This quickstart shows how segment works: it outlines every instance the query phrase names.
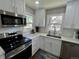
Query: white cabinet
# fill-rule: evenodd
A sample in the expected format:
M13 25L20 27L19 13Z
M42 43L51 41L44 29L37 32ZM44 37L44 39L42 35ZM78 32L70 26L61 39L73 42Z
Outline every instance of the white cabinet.
M45 27L45 10L43 9L38 9L40 10L36 10L35 13L35 26Z
M15 12L18 14L24 14L24 4L25 4L24 0L15 0Z
M52 38L41 36L41 41L40 46L41 44L40 48L48 52L54 54L52 55L60 56L61 44L62 41L60 40L58 40L54 38Z
M32 39L32 56L38 51L39 47L39 37L35 37L37 38Z
M75 29L79 29L79 0L77 0L74 2L76 6L75 7L75 12L74 23L74 27Z
M70 28L75 29L79 29L79 25L78 27L79 23L79 6L78 6L79 4L79 0L72 0L73 1L69 1L67 4L66 12L65 17L63 21L63 28Z
M25 0L0 0L0 9L5 11L14 12L18 14L24 14L25 2Z
M39 37L40 41L40 47L39 45L40 49L45 50L45 40L43 36L41 36Z
M43 36L38 36L40 37L37 37L33 39L32 40L32 56L39 50L37 49L41 49L50 53L57 56L60 56L61 45L62 41L57 39Z
M12 6L12 1L10 0L0 0L0 9L5 11L9 11L12 12L13 11Z
M73 28L74 23L73 25L75 13L75 6L76 8L74 1L71 1L67 3L67 7L66 10L65 17L63 21L63 27L66 28Z

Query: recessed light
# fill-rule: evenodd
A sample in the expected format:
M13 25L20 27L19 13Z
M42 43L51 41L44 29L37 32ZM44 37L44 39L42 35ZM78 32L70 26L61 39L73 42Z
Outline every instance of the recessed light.
M15 14L16 17L19 15Z
M3 13L4 14L6 14L5 10Z
M35 4L39 4L39 1L35 1Z

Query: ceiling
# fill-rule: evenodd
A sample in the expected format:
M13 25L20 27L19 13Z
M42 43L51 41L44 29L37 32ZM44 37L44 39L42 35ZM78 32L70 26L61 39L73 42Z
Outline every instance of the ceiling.
M41 4L37 5L36 6L35 1L38 1L36 0L24 0L26 1L26 5L27 5L32 8L34 9L41 8L49 9L59 7L67 5L66 4L66 0L38 0L40 3Z

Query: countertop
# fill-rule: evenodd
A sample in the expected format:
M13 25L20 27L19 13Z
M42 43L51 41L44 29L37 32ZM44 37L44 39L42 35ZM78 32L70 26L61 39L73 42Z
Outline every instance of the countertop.
M23 36L25 37L29 37L27 38L33 39L39 36L46 36L48 34L46 33L38 33L30 34L24 33Z
M70 37L61 36L61 38L57 38L49 36L47 36L47 33L37 33L33 34L24 34L22 35L31 39L33 39L39 36L41 36L49 38L58 40L65 41L77 44L79 44L79 40L78 39L68 38Z

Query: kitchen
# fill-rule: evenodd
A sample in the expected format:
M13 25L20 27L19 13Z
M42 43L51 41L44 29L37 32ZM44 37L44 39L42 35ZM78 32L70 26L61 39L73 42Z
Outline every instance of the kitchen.
M78 21L79 17L79 0L32 0L34 1L30 0L0 0L0 59L79 59L79 19Z

